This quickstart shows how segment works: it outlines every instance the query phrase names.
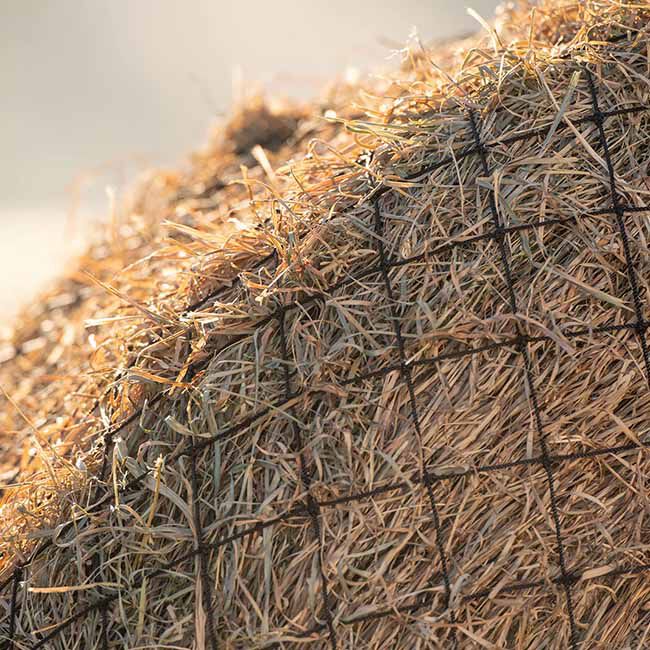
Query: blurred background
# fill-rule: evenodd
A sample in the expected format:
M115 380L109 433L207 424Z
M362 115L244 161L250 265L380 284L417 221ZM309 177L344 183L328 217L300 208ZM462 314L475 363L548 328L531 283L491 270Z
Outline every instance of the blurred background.
M461 35L480 28L475 19L468 15L463 0L273 0L57 0L0 0L0 258L3 262L0 278L0 326L7 324L18 307L63 267L66 257L78 251L91 223L108 213L107 186L118 192L146 166L180 166L188 152L202 144L213 120L226 112L233 98L234 79L243 80L243 88L260 83L269 93L308 98L330 79L352 67L362 72L389 64L390 56L416 31L424 42ZM480 15L491 20L497 0L468 0Z

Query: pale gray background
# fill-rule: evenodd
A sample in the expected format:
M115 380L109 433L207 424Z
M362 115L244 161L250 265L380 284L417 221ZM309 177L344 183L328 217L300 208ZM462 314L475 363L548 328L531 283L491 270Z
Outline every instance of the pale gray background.
M84 233L83 224L106 213L105 186L120 187L146 165L178 164L192 148L201 144L213 119L227 110L232 97L234 70L241 68L245 85L260 81L270 92L301 97L311 97L325 81L353 66L361 70L384 65L393 50L406 41L414 27L424 42L477 30L477 22L467 14L464 0L69 0L0 0L0 260L0 325L5 324L17 305L29 299L37 287L62 268L62 263ZM490 20L496 0L468 0L471 7ZM81 202L74 212L75 186Z

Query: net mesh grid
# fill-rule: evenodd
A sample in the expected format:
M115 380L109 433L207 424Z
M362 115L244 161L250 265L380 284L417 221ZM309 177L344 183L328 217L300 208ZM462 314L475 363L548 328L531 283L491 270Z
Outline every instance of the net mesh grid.
M507 288L507 302L512 315L517 313L517 298L508 251L508 238L541 228L573 224L583 218L598 216L615 219L624 253L626 271L633 302L635 318L632 322L564 330L565 339L624 332L637 338L645 378L650 384L650 362L646 334L649 327L633 262L625 216L650 211L650 206L627 206L621 198L604 125L608 119L647 111L647 106L637 105L601 111L597 85L587 65L584 70L592 103L593 113L573 121L574 126L591 123L597 127L599 145L608 169L609 183L603 190L603 207L586 215L576 215L505 225L500 220L493 190L487 190L492 229L481 234L438 244L423 254L400 258L388 254L383 243L382 197L392 188L378 185L370 200L374 216L376 265L364 272L363 277L380 272L391 311L390 319L399 360L393 365L343 379L340 384L344 389L397 372L409 395L411 426L415 436L422 436L413 372L420 366L434 366L444 360L462 359L505 348L512 349L523 363L524 388L530 400L533 418L540 443L538 453L531 457L477 465L447 474L438 472L430 460L425 460L419 470L405 479L360 492L319 500L311 494L312 469L303 452L305 442L296 418L291 419L291 437L298 464L297 471L306 498L299 505L278 516L251 524L211 544L204 543L199 509L196 455L204 448L237 435L274 410L281 410L301 393L294 393L285 326L286 316L354 283L361 278L345 278L326 290L279 306L276 312L258 322L257 329L273 324L277 329L281 344L284 391L273 405L255 412L209 439L190 440L186 456L190 461L193 498L192 508L199 541L183 560L197 560L202 587L196 593L206 614L207 643L211 650L218 648L213 595L209 575L209 553L241 539L262 534L268 527L298 519L308 519L320 575L320 612L312 627L295 636L297 640L324 633L330 648L342 647L337 639L337 628L401 613L415 614L427 605L438 591L443 594L441 615L447 615L451 624L456 623L449 566L435 486L471 476L476 478L519 468L538 469L543 473L550 499L550 513L556 533L557 576L501 584L498 594L514 594L529 589L559 587L565 602L571 649L576 650L581 643L574 612L573 593L583 574L572 571L566 553L558 509L558 497L554 469L564 462L614 455L648 446L644 441L593 450L551 454L548 448L543 413L540 406L529 348L533 344L551 340L549 336L527 334L518 326L503 340L409 361L390 270L415 264L427 264L440 251L482 244L496 243L498 260ZM322 564L323 542L322 517L337 506L365 502L381 495L411 491L415 485L421 488L434 527L437 584L408 602L368 612L349 620L337 619L337 603L333 597ZM474 145L410 174L404 180L417 180L438 169L470 156L477 156L484 176L491 175L487 154L493 146L505 146L547 135L548 127L537 128L496 140L482 141L480 123L475 111L468 112L467 123ZM52 622L50 629L31 644L32 649L51 647L51 643L76 621L99 614L98 631L102 649L109 649L109 610L124 590L119 590L90 603L61 622ZM52 545L51 539L40 546L31 557L0 585L0 590L10 607L3 626L7 633L1 647L13 650L21 599L31 595L22 592L30 563ZM109 452L116 434L143 416L140 410L105 433L105 454L99 477L100 483L107 477ZM144 572L128 586L135 593L144 579L151 580L164 575L172 566L162 565ZM456 595L456 605L491 598L492 588ZM649 571L650 563L612 568L608 577ZM102 493L98 484L89 513L105 507L111 495ZM219 295L215 293L188 307L188 311L204 306ZM146 474L134 478L122 489L126 492L139 486ZM264 265L272 259L272 254L259 262ZM151 401L152 406L160 399L160 394Z

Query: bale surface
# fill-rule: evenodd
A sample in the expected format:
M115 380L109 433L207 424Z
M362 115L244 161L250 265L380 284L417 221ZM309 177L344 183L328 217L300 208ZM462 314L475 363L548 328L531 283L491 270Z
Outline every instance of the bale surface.
M4 495L0 639L13 648L544 648L650 648L648 464L650 363L647 345L650 215L650 46L648 2L550 2L505 12L496 32L439 53L450 67L442 74L426 50L413 49L398 75L363 87L369 106L360 116L348 88L331 105L340 121L322 122L323 104L274 111L259 103L222 130L218 147L198 158L188 178L155 176L103 252L94 248L82 264L93 274L77 303L59 307L36 358L23 359L17 344L1 371L14 378L29 363L25 382L20 435L37 451L22 453L23 481ZM223 225L231 217L256 226L228 237ZM81 380L65 403L55 382ZM244 163L242 183L230 186ZM137 239L130 248L124 227Z

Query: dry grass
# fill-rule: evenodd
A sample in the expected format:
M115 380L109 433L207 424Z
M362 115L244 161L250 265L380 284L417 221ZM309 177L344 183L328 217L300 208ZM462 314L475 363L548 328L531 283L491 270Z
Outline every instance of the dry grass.
M19 648L476 648L641 648L650 645L648 485L648 361L644 343L648 319L650 170L650 71L647 3L549 2L504 13L497 33L438 51L451 77L441 73L424 50L413 49L396 79L378 79L360 89L368 108L360 114L353 89L338 86L324 103L276 110L255 102L223 129L187 176L155 175L100 245L50 298L24 315L18 333L0 378L16 406L0 442L20 474L2 500L3 634ZM233 218L254 227L229 236ZM23 573L11 573L46 540ZM326 109L337 111L338 122L319 119ZM606 119L594 121L594 98ZM622 210L612 210L612 186Z

